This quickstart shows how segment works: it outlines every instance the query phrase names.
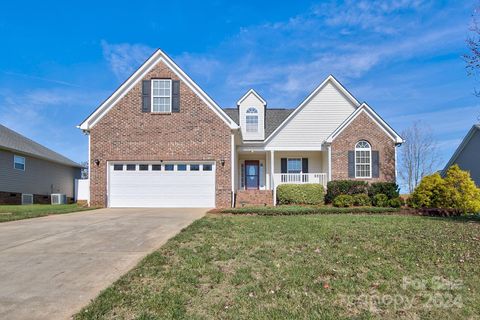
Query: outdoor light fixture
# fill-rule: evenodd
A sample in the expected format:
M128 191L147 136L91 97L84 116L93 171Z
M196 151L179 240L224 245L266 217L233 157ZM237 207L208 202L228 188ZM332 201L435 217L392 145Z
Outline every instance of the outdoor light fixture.
M222 166L222 168L225 164L225 160L223 159L221 160L220 161L220 162Z
M99 166L100 162L100 160L99 159L95 159L94 162L96 166Z

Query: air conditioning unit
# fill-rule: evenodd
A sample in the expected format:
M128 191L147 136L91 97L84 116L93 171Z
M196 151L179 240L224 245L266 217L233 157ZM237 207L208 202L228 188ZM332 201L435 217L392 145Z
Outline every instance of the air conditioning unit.
M67 199L65 194L51 194L51 204L54 205L65 204L67 203Z
M21 201L22 205L32 205L33 203L33 194L22 194L21 198L22 202Z

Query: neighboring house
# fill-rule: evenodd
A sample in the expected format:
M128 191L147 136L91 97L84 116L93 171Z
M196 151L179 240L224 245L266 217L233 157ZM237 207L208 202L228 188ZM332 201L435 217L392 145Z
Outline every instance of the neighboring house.
M157 51L79 126L89 137L91 205L118 207L224 207L249 203L274 204L276 186L287 183L316 183L326 185L327 181L337 179L356 179L370 181L396 181L396 147L404 141L372 108L354 98L333 76L329 76L296 109L279 109L267 107L267 103L255 90L250 90L238 100L237 107L232 109L222 109L161 50Z
M464 170L469 171L472 179L473 179L478 187L480 187L480 124L476 124L471 128L443 170L442 175L445 175L448 168L454 164L458 164L461 169Z
M33 199L33 203L50 203L50 197L52 193L57 193L64 194L70 199L74 197L74 187L75 179L80 177L81 166L65 157L9 129L0 124L0 204L21 204L23 199L28 202Z

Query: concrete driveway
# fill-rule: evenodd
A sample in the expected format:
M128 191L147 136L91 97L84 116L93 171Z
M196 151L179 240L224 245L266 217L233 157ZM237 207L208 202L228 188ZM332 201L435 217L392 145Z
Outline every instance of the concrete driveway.
M97 210L4 223L0 223L0 319L67 319L96 297L101 290L105 288L134 266L146 255L159 247L183 228L204 215L207 209L101 209Z

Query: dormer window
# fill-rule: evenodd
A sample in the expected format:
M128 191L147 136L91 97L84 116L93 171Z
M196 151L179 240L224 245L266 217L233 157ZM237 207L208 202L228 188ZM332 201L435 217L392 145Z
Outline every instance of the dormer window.
M246 122L245 120L246 126L246 132L258 132L258 111L257 109L253 107L249 107L246 112Z

